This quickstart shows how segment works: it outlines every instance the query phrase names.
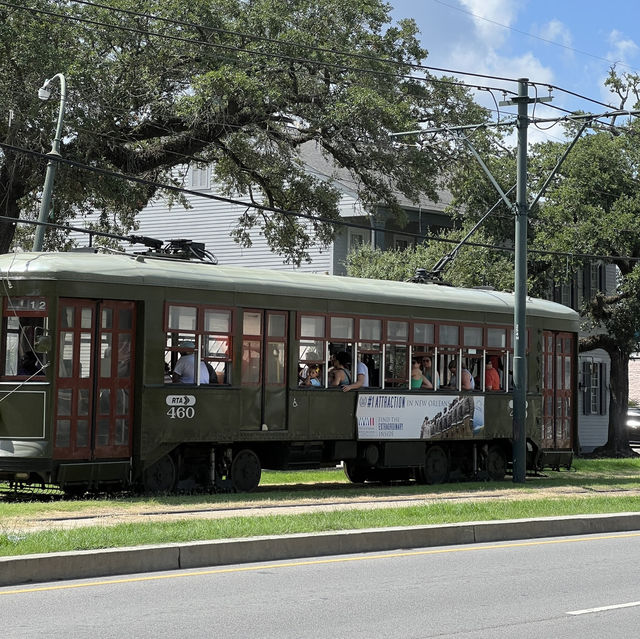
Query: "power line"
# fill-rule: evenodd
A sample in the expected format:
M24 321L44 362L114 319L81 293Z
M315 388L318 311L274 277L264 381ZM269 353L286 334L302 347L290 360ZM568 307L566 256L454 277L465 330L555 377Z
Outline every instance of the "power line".
M246 53L265 57L344 71L350 71L384 77L400 78L416 81L430 82L481 90L496 90L515 95L515 92L498 87L493 87L474 85L431 77L425 78L419 78L413 75L397 74L365 68L351 66L270 52L227 45L151 31L145 31L122 25L106 23L78 16L58 13L39 8L27 7L4 1L0 1L0 5L32 13L36 13L96 26L106 27L140 35L157 37L179 42L233 52ZM428 66L357 54L353 55L347 52L343 53L336 51L337 55L358 58L396 66L401 66L422 71L432 69ZM441 69L433 67L434 70L449 72L455 74L490 78L516 82L516 79L504 78L460 71ZM230 32L241 36L257 39L261 38L238 32ZM136 14L151 19L157 19L149 14ZM275 40L277 44L293 45ZM209 28L202 25L193 25L203 29ZM93 6L103 7L105 6L84 2ZM111 7L104 7L108 9L120 11ZM333 53L330 48L324 51ZM318 52L324 50L317 48ZM157 20L167 20L161 18ZM187 25L192 23L183 23Z
M484 74L419 64L401 62L387 58L382 58L365 54L309 45L297 42L287 42L259 35L173 19L127 9L113 7L87 0L69 0L74 3L104 9L113 13L120 13L162 22L178 26L194 28L221 34L237 36L284 46L293 46L313 51L342 56L349 58L409 67L418 70L436 71L449 74L470 76L509 82L517 82L517 79L489 74ZM530 84L548 87L608 108L616 108L611 105L553 84L530 82ZM530 36L580 53L589 54L531 34L525 34ZM462 83L462 86L490 91L494 90L505 91L503 88L474 86ZM477 15L471 14L483 20L492 21ZM495 22L495 24L511 29L505 25ZM443 2L439 3L454 8L457 8Z
M315 222L327 223L336 226L340 226L372 231L371 226L344 221L343 219L333 219L274 207L253 202L249 202L161 183L131 175L91 166L80 162L60 157L56 157L57 162L105 176L117 178L175 193L185 194L235 205L246 209L253 208L262 211L300 218ZM602 255L555 251L550 251L530 249L529 252L544 255L608 261L640 261L640 257L612 255ZM397 230L398 234L424 241L435 241L458 245L459 240L445 238L435 235L425 235L401 230ZM21 153L44 159L50 159L50 155L0 142L0 148L17 153ZM473 242L465 242L466 246L496 250L513 253L515 248L492 244ZM41 224L38 222L18 219L0 215L0 219L16 223ZM65 225L58 225L50 223L44 225L65 229ZM95 231L80 229L90 234Z
M624 66L636 72L635 68L623 63L606 58L553 41L510 26L482 16L472 12L450 4L441 0L432 0L435 2L452 9L471 16L478 19L515 32L540 41L599 60L604 61L611 65L619 64L620 66Z

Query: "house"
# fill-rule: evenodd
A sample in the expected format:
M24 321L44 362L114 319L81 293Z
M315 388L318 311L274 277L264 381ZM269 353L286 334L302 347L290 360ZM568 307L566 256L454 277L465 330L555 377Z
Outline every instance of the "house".
M213 183L210 166L190 166L183 176L183 188L202 193L203 197L189 194L185 195L189 208L185 209L180 203L169 204L166 198L157 198L148 204L137 217L136 235L148 236L166 241L170 239L189 239L195 242L204 243L206 250L214 254L220 264L255 266L263 268L346 275L345 260L349 251L358 244L370 243L379 248L403 249L416 242L416 236L423 236L453 225L451 219L445 210L450 201L449 193L440 192L441 201L435 202L425 199L417 205L402 197L398 198L407 216L407 225L400 229L389 213L381 206L370 212L363 209L352 177L348 171L331 167L313 144L308 143L304 147L301 157L309 173L322 180L334 179L334 184L342 193L340 204L340 216L354 226L346 226L340 231L332 244L325 249L313 247L309 250L311 261L297 266L285 263L281 256L271 251L262 233L255 231L250 233L252 247L243 247L230 237L244 209L236 205L206 197L218 194ZM87 240L80 234L71 234L78 244L86 244ZM124 247L128 252L139 251L141 246Z

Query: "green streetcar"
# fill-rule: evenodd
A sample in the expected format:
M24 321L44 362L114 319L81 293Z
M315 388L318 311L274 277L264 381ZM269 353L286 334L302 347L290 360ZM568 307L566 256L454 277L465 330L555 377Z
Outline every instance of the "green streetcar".
M69 493L131 487L154 493L178 490L255 490L263 469L323 467L342 463L351 481L389 481L397 479L436 483L459 477L503 478L511 463L512 421L513 295L491 291L220 266L163 256L155 252L133 255L85 252L0 255L2 322L0 340L0 480L15 486L57 486ZM543 300L527 300L527 468L570 465L576 425L577 314L569 308Z

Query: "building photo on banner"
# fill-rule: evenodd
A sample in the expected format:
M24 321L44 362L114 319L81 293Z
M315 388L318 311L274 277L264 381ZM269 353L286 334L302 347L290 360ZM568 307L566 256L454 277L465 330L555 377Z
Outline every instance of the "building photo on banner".
M359 439L440 439L458 437L482 437L484 425L484 397L475 397L467 395L422 396L366 394L359 397L356 413Z

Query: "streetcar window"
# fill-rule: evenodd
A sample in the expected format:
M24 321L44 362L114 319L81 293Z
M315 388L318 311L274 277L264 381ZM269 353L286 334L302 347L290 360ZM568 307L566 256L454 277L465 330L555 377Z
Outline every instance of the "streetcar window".
M298 384L301 386L306 386L307 378L312 367L318 366L320 383L324 387L327 368L322 366L325 362L326 345L325 334L325 317L313 315L299 315L299 324L300 336L298 358Z
M310 316L302 315L300 319L300 337L314 337L325 338L325 320L324 316Z
M199 352L200 361L206 365L210 384L231 384L231 378L233 314L231 310L197 306L175 305L167 305L166 318L165 376L165 383L172 383L171 373L179 360L181 352ZM121 316L120 322L132 321L133 317Z
M258 312L244 312L243 317L243 335L261 335L262 333L261 323L262 317L262 313Z
M434 344L434 326L435 325L415 322L413 326L413 343L423 345L430 344Z
M243 314L243 332L242 357L242 375L241 380L243 385L248 385L259 384L261 380L262 352L262 340L260 339L262 332L262 313L254 311L245 311Z
M395 388L408 386L408 349L406 345L390 344L385 348L385 387Z
M31 378L44 376L48 359L48 355L42 351L43 339L48 329L47 304L46 299L37 297L19 297L15 298L5 298L2 322L3 349L4 353L2 373L4 377L12 377Z
M452 325L439 325L439 344L444 345L459 345L459 327Z
M168 321L168 328L172 330L195 331L196 329L197 315L197 307L175 306L169 306Z
M353 318L339 317L331 317L330 322L331 329L330 330L330 335L331 339L346 339L350 340L353 339L354 329L354 322Z
M506 348L506 329L502 328L487 328L487 346L497 348Z
M408 339L408 322L402 321L393 321L389 320L387 323L387 340L391 342L406 342Z
M266 384L283 384L285 376L285 342L275 342L269 341L267 351L267 375Z
M242 384L258 384L260 380L261 346L261 341L257 340L244 339L242 353Z
M301 340L299 348L299 359L301 363L320 363L324 362L324 341L316 340Z
M479 347L483 346L483 328L476 326L466 326L463 328L464 344L466 346L474 346Z
M265 357L266 369L266 383L272 385L284 385L286 376L285 374L286 356L286 323L287 317L285 313L277 312L267 312L266 316L267 334L268 339Z
M286 337L286 316L283 314L279 314L271 313L268 317L268 335L271 337Z
M101 316L101 328L108 329L113 328L113 309L109 308L103 308Z
M359 332L360 340L364 340L378 342L382 341L382 321L378 319L359 319Z

